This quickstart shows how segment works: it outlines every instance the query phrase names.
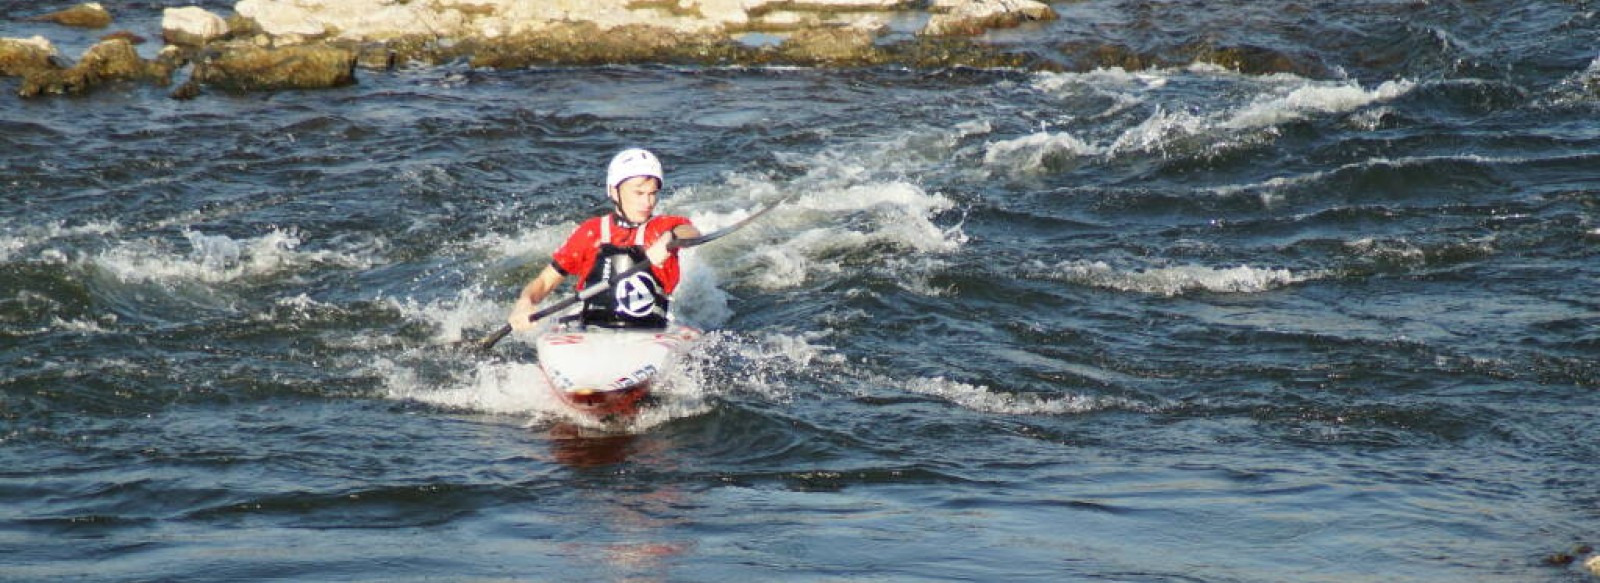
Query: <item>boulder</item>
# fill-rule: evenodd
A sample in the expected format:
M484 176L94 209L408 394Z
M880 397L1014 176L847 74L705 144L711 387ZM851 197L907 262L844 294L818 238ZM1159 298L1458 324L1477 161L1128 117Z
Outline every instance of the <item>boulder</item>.
M73 68L81 71L96 81L130 80L144 77L148 71L147 63L138 55L132 43L126 39L114 38L99 43L89 48Z
M427 2L392 0L241 0L234 6L238 16L252 22L251 28L272 37L291 36L361 42L384 41L422 36L459 41L492 40L539 34L554 28L590 25L599 30L653 29L668 35L693 36L704 42L726 41L734 35L757 30L790 30L833 26L865 18L880 21L891 19L898 13L922 9L923 0L431 0ZM925 34L946 35L977 34L993 26L1012 26L1023 21L1055 18L1055 14L1046 4L1033 0L935 0L930 10L935 13ZM589 38L582 41L605 43L605 39Z
M274 36L287 35L322 36L329 31L313 10L301 6L297 3L274 0L242 0L235 5L235 11L239 16L253 21L257 29L266 34Z
M57 56L57 51L49 41L40 35L28 39L16 39L12 38L0 39L0 76L22 76L36 70L55 68L51 60Z
M163 11L162 28L164 40L170 44L193 46L200 46L227 35L231 30L225 19L204 9L192 6L179 8L168 8Z
M234 6L239 16L252 20L259 31L275 37L293 35L308 39L331 38L356 41L381 41L421 35L450 38L478 35L463 27L471 14L479 14L489 9L475 2L465 13L447 0L437 5L430 3L403 3L392 0L242 0ZM484 4L493 5L495 0L483 0Z
M29 97L46 94L74 94L83 93L105 82L121 80L132 80L160 76L160 72L139 57L131 42L120 38L114 38L99 43L89 48L74 66L64 69L52 66L25 72L18 94L24 97Z
M869 29L850 27L833 27L831 28L807 29L796 32L780 46L780 50L792 61L816 64L849 65L869 65L878 56L873 49L874 35Z
M113 20L111 14L99 3L92 2L79 5L63 10L38 17L36 20L55 23L66 26L86 28L104 28L110 25Z
M264 90L329 88L353 84L357 54L354 50L323 44L313 44L272 48L261 47L249 42L236 42L207 47L209 52L197 62L194 77L197 82L226 89L247 91Z
M981 34L988 29L1013 27L1027 21L1056 19L1057 15L1047 4L1032 0L935 0L929 9L933 14L920 34L927 36L973 35Z

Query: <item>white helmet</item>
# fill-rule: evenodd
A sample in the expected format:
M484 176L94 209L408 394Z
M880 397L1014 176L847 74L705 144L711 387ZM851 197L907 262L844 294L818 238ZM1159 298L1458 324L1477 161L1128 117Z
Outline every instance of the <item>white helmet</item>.
M659 182L664 182L662 166L658 158L647 150L636 148L631 148L618 153L611 161L608 167L606 183L608 192L630 178L645 176L653 177Z

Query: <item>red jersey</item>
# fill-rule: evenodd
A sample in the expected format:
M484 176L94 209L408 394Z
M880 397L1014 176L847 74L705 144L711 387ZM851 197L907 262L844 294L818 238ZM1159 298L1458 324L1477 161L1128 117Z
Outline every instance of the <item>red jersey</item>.
M660 215L647 220L642 229L625 227L617 222L613 213L600 217L591 218L578 226L563 245L552 255L552 265L564 275L576 275L580 278L577 285L580 290L584 287L583 279L593 270L601 243L608 243L617 247L650 245L666 232L681 225L690 224L689 218L672 215ZM679 283L680 269L678 254L673 252L661 266L652 266L650 270L663 287L662 292L670 295ZM601 241L603 232L609 232L609 241Z

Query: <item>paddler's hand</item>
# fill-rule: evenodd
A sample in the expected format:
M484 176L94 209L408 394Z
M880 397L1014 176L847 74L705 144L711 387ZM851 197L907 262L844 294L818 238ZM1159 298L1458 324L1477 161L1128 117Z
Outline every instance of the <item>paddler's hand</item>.
M669 230L661 235L654 243L647 248L645 252L648 259L653 266L661 266L671 255L669 248L670 243L676 240L676 236L674 232Z
M508 324L516 331L526 331L535 327L536 322L530 318L536 311L534 304L528 296L524 295L518 298L511 313L508 317Z

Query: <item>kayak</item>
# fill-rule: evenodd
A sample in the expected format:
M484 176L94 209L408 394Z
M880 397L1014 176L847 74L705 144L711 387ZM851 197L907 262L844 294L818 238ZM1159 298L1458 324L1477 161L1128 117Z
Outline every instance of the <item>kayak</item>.
M691 327L674 324L665 329L638 330L591 327L578 330L556 330L540 335L535 342L537 358L551 388L562 403L576 413L601 420L631 417L676 362L701 335L700 331Z

